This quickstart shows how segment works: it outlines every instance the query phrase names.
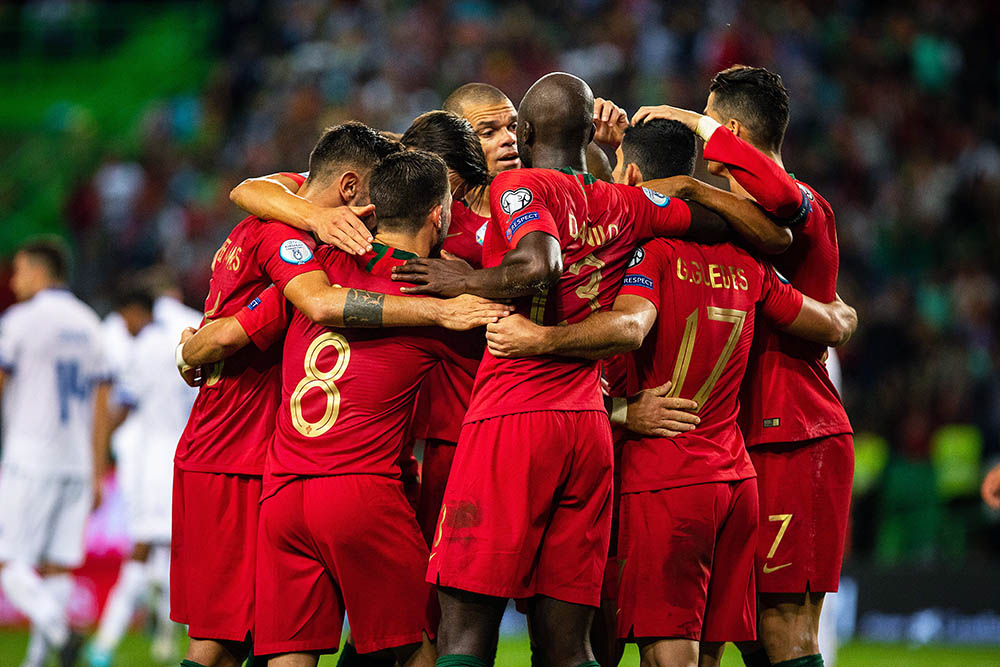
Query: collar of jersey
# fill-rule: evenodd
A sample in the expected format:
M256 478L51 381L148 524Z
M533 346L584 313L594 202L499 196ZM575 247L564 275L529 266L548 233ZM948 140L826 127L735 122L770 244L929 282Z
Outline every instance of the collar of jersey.
M404 260L413 259L419 257L416 254L396 248L391 247L381 243L373 241L372 246L371 257L366 266L366 271L371 272L377 263L383 259L388 253L392 258Z
M570 167L566 166L554 170L573 176L583 176L583 184L590 185L595 183L597 179L591 174L587 172L579 172Z

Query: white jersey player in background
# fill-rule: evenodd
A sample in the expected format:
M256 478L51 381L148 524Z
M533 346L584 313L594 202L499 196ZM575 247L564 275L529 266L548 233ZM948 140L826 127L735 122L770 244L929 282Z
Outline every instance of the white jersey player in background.
M72 588L71 570L83 563L85 524L100 492L94 481L102 475L104 461L96 456L98 433L104 426L95 405L106 402L110 387L103 359L99 317L65 287L68 269L68 251L56 240L39 240L24 244L14 257L11 287L19 302L0 317L0 388L3 405L3 436L0 463L0 583L7 598L30 619L36 634L23 664L32 667L43 664L50 649L58 650L61 665L74 665L83 639L69 627L66 611Z
M160 281L160 295L154 302L148 291L135 290L119 299L118 312L129 334L134 337L127 346L128 354L114 378L115 395L121 411L108 419L113 423L135 424L141 437L138 442L127 441L117 448L118 476L126 507L128 533L133 543L133 551L124 564L102 615L97 634L88 652L88 662L93 667L106 667L112 663L113 652L121 640L140 601L149 592L155 593L156 636L152 648L155 662L169 662L175 647L173 622L169 618L169 563L172 505L171 499L173 455L198 391L177 379L174 351L177 339L186 327L198 327L203 315L180 302L176 290Z

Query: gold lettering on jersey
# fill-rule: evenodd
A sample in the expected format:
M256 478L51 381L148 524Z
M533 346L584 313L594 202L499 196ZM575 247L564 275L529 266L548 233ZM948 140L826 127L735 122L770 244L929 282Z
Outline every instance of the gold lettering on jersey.
M594 270L590 272L587 282L576 289L575 293L580 299L588 300L591 311L595 311L599 309L599 303L600 285L603 277L601 269L605 266L605 262L597 258L595 254L591 253L580 260L570 265L566 270L567 273L574 275L580 275L584 267L592 267Z
M696 260L686 260L678 257L676 261L676 275L679 280L685 281L697 286L704 284L714 289L727 289L749 291L749 282L743 268L714 264L708 264L707 268Z
M214 255L211 267L213 271L219 262L223 262L226 269L234 271L240 270L241 260L242 246L233 246L232 238L227 238L219 249Z
M221 378L225 360L221 360L212 364L207 367L207 374L204 383L204 387L211 387L217 384Z
M298 383L290 398L290 409L293 427L301 434L307 437L317 437L327 432L335 423L339 415L341 395L335 382L343 376L350 360L350 345L346 338L339 333L327 332L314 339L307 349L304 360L305 377ZM324 413L316 422L310 422L305 418L301 404L307 392L314 389L322 391L325 395L326 401ZM330 370L320 370L317 365L320 352L329 347L337 351L337 360Z

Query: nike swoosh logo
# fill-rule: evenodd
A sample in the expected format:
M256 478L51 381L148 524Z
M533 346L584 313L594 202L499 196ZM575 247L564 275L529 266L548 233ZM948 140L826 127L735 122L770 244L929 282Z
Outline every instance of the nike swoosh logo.
M768 574L784 568L790 566L792 563L789 562L775 567L770 567L765 564L762 569L763 574Z

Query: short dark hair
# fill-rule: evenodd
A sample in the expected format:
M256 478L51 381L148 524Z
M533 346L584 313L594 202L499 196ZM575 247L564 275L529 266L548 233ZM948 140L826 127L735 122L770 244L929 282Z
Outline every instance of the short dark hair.
M780 149L789 119L789 95L780 76L764 68L736 65L716 74L710 85L710 92L715 93L715 104L723 114L735 119L746 126L760 148L776 151Z
M41 263L46 269L52 279L63 283L68 279L70 267L70 252L69 247L65 240L60 237L52 235L46 235L28 240L19 247L17 252L27 255L34 261Z
M387 138L374 129L359 122L352 121L328 128L324 131L310 155L308 180L310 184L318 181L323 182L347 169L368 170L374 167L379 160L402 149L400 144Z
M641 124L626 128L622 142L622 151L625 163L635 163L641 171L644 180L664 178L680 175L689 175L693 173L696 157L695 135L683 124L674 120L654 119Z
M481 143L471 125L467 120L451 112L438 110L424 113L416 118L403 135L401 141L408 148L419 149L433 153L441 157L449 168L456 172L471 188L486 185L489 181L489 174Z
M417 231L423 224L431 210L442 203L449 191L447 168L443 160L435 154L420 149L398 153L388 156L378 163L372 173L369 186L371 202L375 207L379 227L411 231Z

